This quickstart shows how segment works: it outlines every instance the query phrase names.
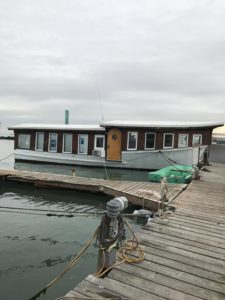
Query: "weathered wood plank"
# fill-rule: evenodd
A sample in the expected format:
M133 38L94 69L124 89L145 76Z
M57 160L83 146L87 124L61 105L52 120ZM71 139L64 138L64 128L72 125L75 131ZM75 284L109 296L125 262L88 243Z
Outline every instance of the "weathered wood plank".
M108 290L115 291L123 297L127 297L129 299L149 299L149 293L144 290L137 288L130 283L129 281L123 282L116 278L114 279L107 277L104 278L104 280L97 278L93 276L89 275L86 279L88 281L97 285L98 287L102 289L106 288ZM151 300L163 300L167 298L165 298L158 296L153 293L151 295Z
M213 277L213 280L223 283L225 283L224 268L224 267L212 264L212 263L207 262L207 256L205 261L204 262L196 258L192 257L192 252L188 252L189 256L181 255L177 253L172 251L172 249L168 249L168 247L165 251L163 248L159 246L158 248L156 244L149 245L148 243L148 246L144 246L145 255L145 259L149 260L149 254L153 255L160 256L160 259L165 258L169 260L182 263L187 266L187 265L191 266L207 271L207 273L206 277L210 276Z
M143 268L138 268L137 266L133 266L126 264L126 265L119 267L111 272L108 277L114 279L118 280L121 282L128 282L133 286L134 286L140 290L144 290L152 295L152 294L160 296L167 299L176 300L184 299L182 300L195 300L199 297L194 295L189 292L182 292L179 285L179 281L175 282L172 278L172 280L168 277L154 272L150 270L148 271ZM177 283L177 286L174 284Z

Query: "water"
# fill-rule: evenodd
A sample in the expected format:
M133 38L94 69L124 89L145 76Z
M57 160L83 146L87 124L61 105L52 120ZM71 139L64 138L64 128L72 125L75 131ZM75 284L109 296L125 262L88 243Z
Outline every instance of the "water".
M92 211L103 212L110 197L103 195L98 195L73 191L38 189L27 184L23 184L6 182L0 182L0 294L0 298L6 300L23 300L31 297L44 287L61 272L71 259L82 247L86 241L90 239L95 229L100 224L100 217L92 215L86 216L76 216L71 218L52 216L47 216L45 211L37 211L11 210L2 207L30 208L40 210L42 209L59 211L61 215L68 215L68 212L78 208L84 210L89 209ZM93 244L75 268L71 270L52 287L47 291L46 295L42 295L38 300L52 300L64 295L89 274L96 271L98 249ZM71 174L71 167L19 163L15 165L16 168L39 171L68 174ZM14 168L14 158L13 156L1 161L4 158L13 153L13 141L4 140L0 140L0 168ZM104 170L96 169L78 168L79 175L91 177L104 177ZM133 178L141 180L139 174L132 173L119 170L114 172L109 172L111 177L118 179ZM133 211L132 206L128 211Z
M99 225L100 217L91 215L86 217L78 216L71 218L52 216L48 217L45 212L38 211L34 212L28 211L11 211L0 207L0 298L4 300L23 300L33 296L61 272L71 259L81 248L87 240L91 238L95 228ZM99 212L104 212L106 203L110 198L104 195L97 195L72 191L36 189L30 185L0 182L0 206L54 210L66 212L78 208L89 209ZM42 295L38 300L51 300L64 295L89 274L96 272L97 256L97 249L92 245L88 251L75 268L71 270L51 288L47 291L47 295ZM15 168L37 171L59 173L71 175L72 167L62 166L16 163ZM13 141L5 140L0 141L0 168L14 168L14 157L11 156L5 160L1 160L13 153ZM108 169L109 178L125 180L146 180L147 172L142 172ZM210 155L210 162L216 162L225 163L225 145L212 145ZM76 168L77 175L82 176L102 178L106 176L104 169L92 168L80 168Z
M1 207L10 207L44 209L64 211L66 213L59 213L65 215L68 210L73 210L77 208L86 209L91 209L92 211L103 212L109 197L72 191L60 191L36 189L26 184L3 183L0 188L0 291L1 299L8 300L21 299L27 299L35 294L61 272L75 254L79 251L86 241L90 239L95 229L100 224L100 217L94 216L76 216L71 218L54 216L48 217L45 212L37 211L10 211ZM56 285L49 289L46 295L38 299L54 299L65 294L82 280L87 275L96 271L97 249L92 246L80 261L77 266L67 273ZM41 215L35 215L36 212Z

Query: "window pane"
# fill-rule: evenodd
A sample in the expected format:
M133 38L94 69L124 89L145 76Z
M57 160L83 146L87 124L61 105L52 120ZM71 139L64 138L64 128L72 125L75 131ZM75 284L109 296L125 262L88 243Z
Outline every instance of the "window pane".
M201 145L202 143L202 135L193 135L193 146Z
M19 134L18 139L18 147L22 149L30 149L30 134Z
M186 134L179 134L178 145L178 147L187 147L188 145L188 135Z
M52 133L50 134L49 145L49 150L55 152L57 151L57 139L58 135L56 133Z
M164 147L173 147L173 135L171 134L165 134L164 139Z
M136 149L137 147L137 132L129 132L128 135L128 149Z
M41 150L41 151L43 150L44 142L44 133L37 133L36 136L36 150Z
M155 134L153 133L146 133L146 143L145 147L146 149L149 148L155 148Z
M102 137L97 137L96 140L96 148L104 148L104 138Z
M79 135L78 140L78 153L81 154L87 154L88 139L88 135Z
M71 153L72 151L72 134L64 134L64 147L63 152Z

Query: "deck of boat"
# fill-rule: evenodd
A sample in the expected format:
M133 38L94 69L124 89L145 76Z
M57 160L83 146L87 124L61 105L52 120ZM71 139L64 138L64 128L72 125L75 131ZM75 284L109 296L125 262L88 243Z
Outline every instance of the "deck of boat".
M225 299L225 205L225 165L214 165L206 168L210 171L201 171L201 179L193 181L184 192L179 195L173 203L177 208L175 213L166 217L156 218L141 229L138 234L139 240L145 252L145 259L143 263L137 264L122 264L114 269L103 279L98 279L94 275L90 275L66 295L67 299L149 299L153 300L168 299L174 300L219 299Z
M89 178L54 174L50 173L44 173L16 170L0 170L0 178L7 180L14 181L25 182L30 183L37 187L49 188L72 189L84 191L106 193L104 194L115 196L125 196L130 203L154 210L158 210L160 201L161 185L158 183L143 182L129 181L109 180ZM187 184L179 185L169 184L167 197L170 201L176 197L181 191L187 187Z

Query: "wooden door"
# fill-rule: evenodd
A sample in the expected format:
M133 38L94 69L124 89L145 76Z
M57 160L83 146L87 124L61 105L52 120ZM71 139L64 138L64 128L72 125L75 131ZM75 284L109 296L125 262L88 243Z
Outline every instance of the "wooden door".
M107 159L110 160L120 161L121 159L121 132L120 130L116 128L113 128L108 131L107 142Z

